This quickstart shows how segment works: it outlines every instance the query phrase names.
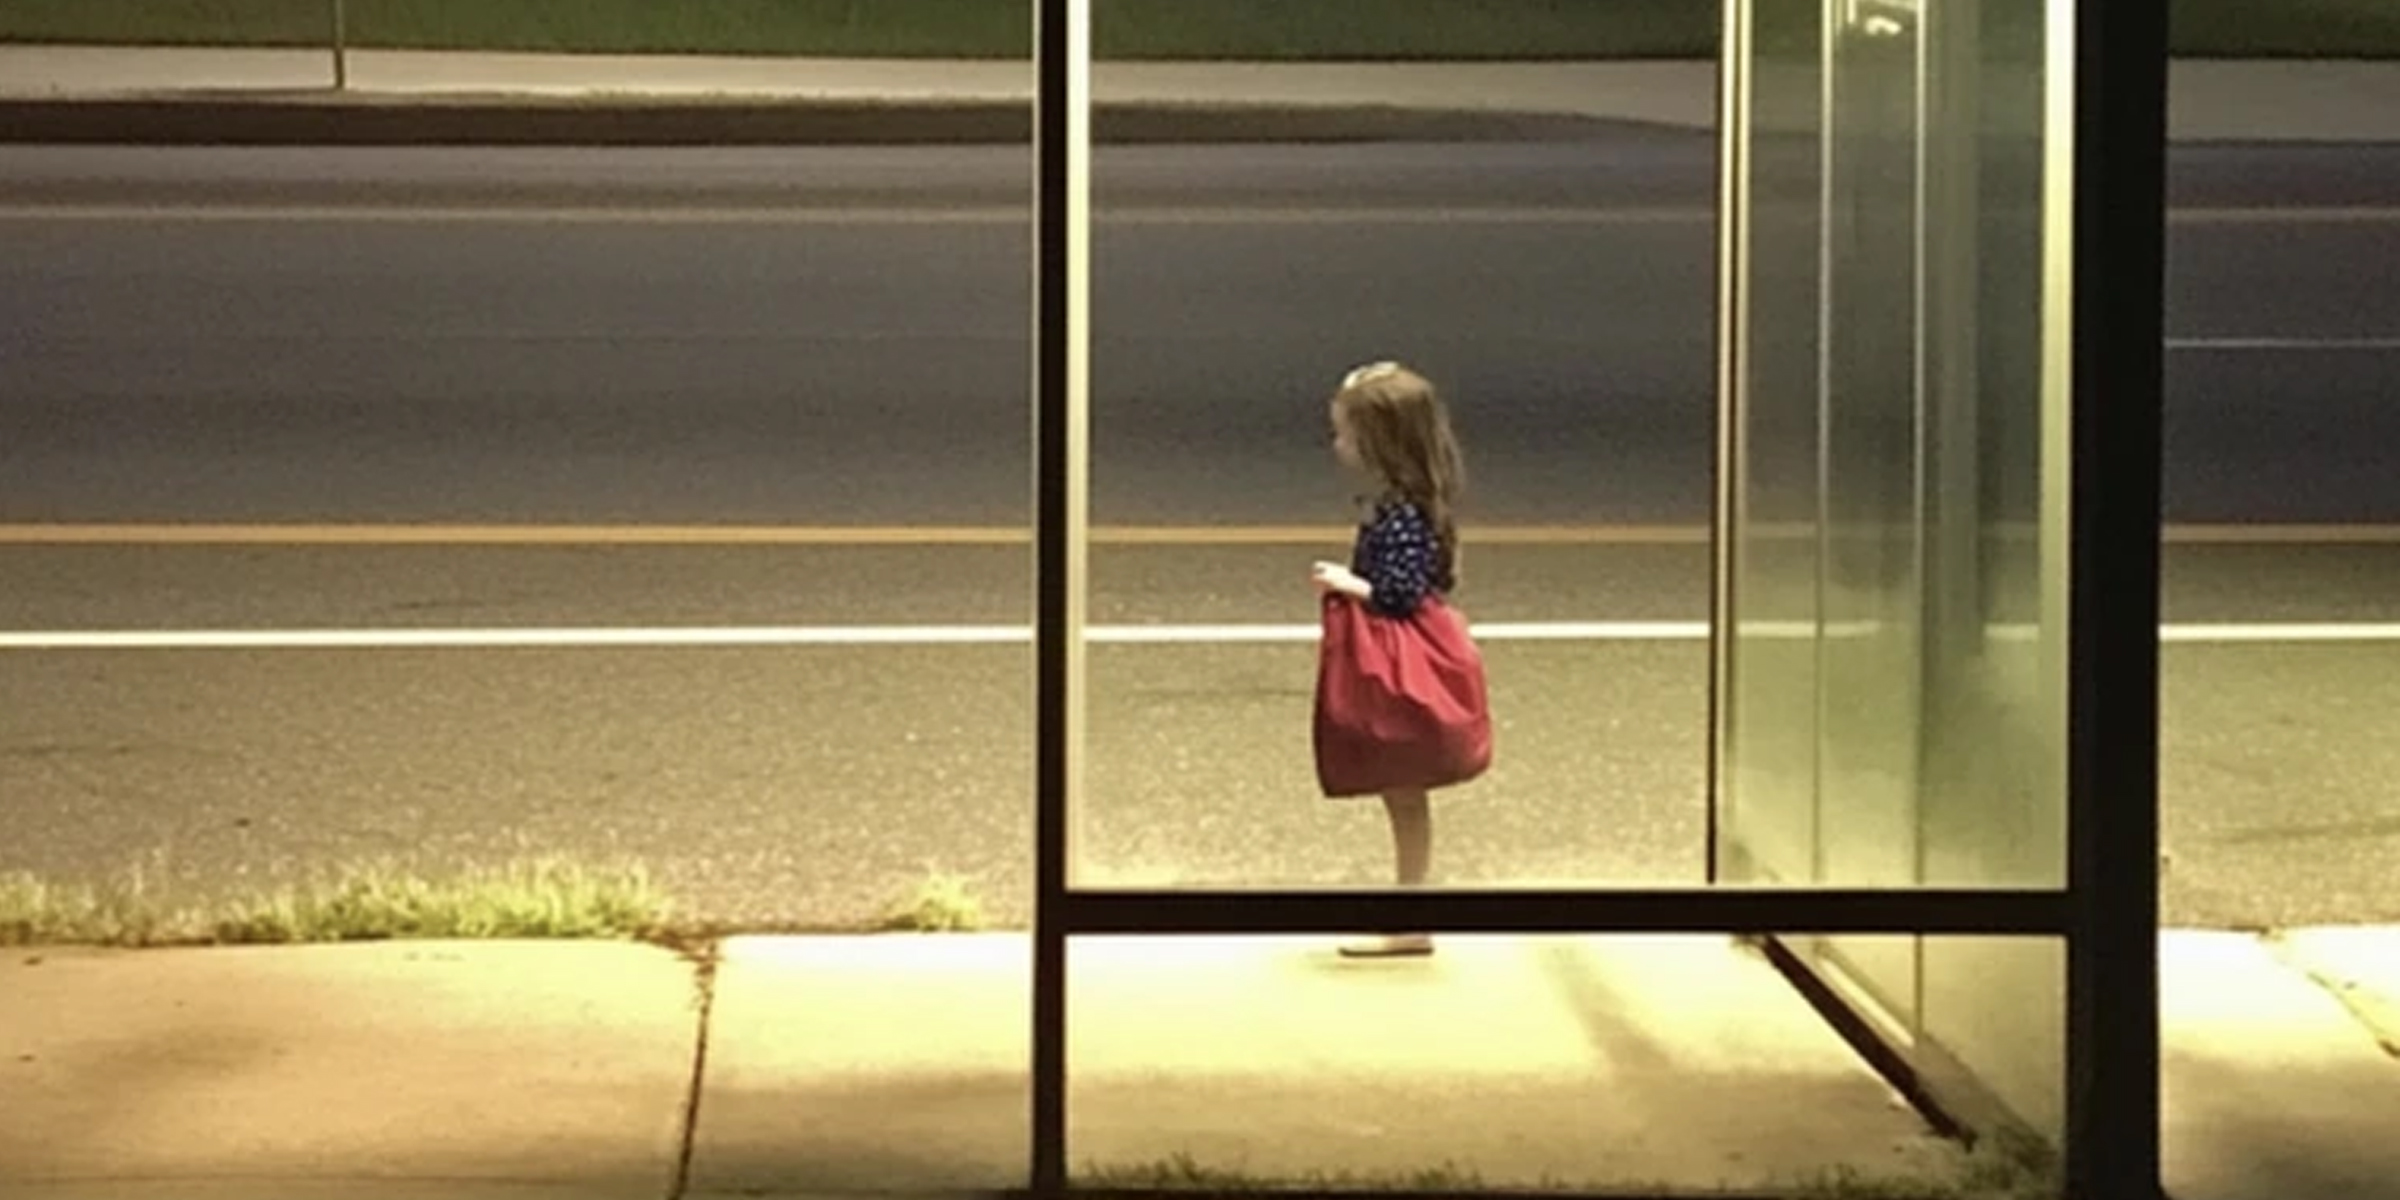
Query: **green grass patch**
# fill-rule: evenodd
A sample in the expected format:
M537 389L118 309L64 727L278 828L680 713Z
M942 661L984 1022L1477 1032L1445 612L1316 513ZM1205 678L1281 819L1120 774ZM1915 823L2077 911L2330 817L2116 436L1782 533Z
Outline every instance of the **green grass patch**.
M878 926L882 930L896 932L970 932L985 928L984 909L968 878L935 870L888 907Z
M44 43L259 46L323 46L329 44L330 28L327 0L12 0L0 0L0 41Z
M59 885L22 873L0 875L0 945L81 944L119 947L207 944L281 944L394 939L639 938L664 932L672 905L638 866L594 867L562 859L542 858L430 877L375 863L333 872L309 883L206 905L176 905L160 892L151 869L136 867L120 880L100 887Z
M1531 1183L1489 1184L1478 1170L1450 1162L1418 1169L1387 1172L1311 1172L1286 1176L1265 1176L1242 1169L1210 1166L1185 1153L1167 1159L1135 1164L1091 1163L1073 1175L1076 1188L1104 1192L1176 1191L1208 1195L1271 1195L1283 1192L1363 1191L1451 1196L1558 1193L1671 1195L1691 1190L1661 1182L1640 1180L1570 1181L1546 1175ZM1869 1172L1850 1167L1838 1167L1753 1190L1799 1200L2047 1200L2056 1190L2045 1152L2018 1139L1988 1139L1947 1172Z
M133 864L115 883L99 888L56 884L24 872L0 873L0 946L71 944L141 946L192 940L201 926L196 913L171 906L157 890L158 859Z
M1707 0L1094 0L1094 51L1104 59L1609 59L1710 56L1717 38L1717 4ZM468 49L563 52L1003 58L1029 55L1034 0L345 0L350 43L361 48ZM0 41L180 45L321 46L328 42L330 0L0 0ZM2194 57L2400 57L2400 5L2387 0L2173 0L2175 52Z
M2336 57L2386 59L2400 57L2400 4L2390 0L2171 0L2171 35L2177 54L2195 57Z
M2007 1176L1942 1178L1925 1175L1881 1175L1844 1167L1804 1178L1790 1188L1791 1200L2051 1200L2056 1194L2055 1185Z
M1326 1172L1315 1171L1289 1176L1263 1176L1239 1169L1213 1167L1183 1153L1167 1159L1140 1164L1091 1164L1074 1175L1073 1184L1079 1188L1131 1191L1183 1191L1223 1195L1250 1195L1299 1190L1399 1191L1462 1195L1494 1191L1477 1171L1449 1163L1420 1169L1383 1173ZM1575 1191L1566 1182L1546 1180L1533 1188L1511 1187L1510 1191ZM1609 1185L1622 1190L1624 1182Z
M1031 54L1032 0L345 0L348 41L358 47L584 52L1005 58ZM1094 52L1104 58L1610 58L1706 54L1715 41L1715 7L1701 0L1138 0L1094 0ZM0 41L310 46L327 44L329 0L0 0Z
M1718 19L1715 4L1701 0L1203 0L1094 0L1094 54L1103 59L1363 60L1559 60L1705 57L1715 52Z

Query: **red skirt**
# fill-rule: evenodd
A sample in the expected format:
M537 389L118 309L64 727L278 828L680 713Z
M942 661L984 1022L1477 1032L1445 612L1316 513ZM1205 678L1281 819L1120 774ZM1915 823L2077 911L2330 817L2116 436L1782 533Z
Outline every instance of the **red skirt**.
M1462 614L1430 594L1407 619L1383 616L1350 597L1330 592L1324 596L1314 720L1315 763L1323 795L1333 798L1456 785L1480 776L1492 762L1493 740L1484 663Z

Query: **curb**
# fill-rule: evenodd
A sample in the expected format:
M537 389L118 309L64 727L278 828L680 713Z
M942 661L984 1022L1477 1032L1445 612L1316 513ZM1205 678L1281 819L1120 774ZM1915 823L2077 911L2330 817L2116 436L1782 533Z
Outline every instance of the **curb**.
M1033 117L1030 104L1004 101L899 102L645 97L636 100L451 94L401 99L312 93L134 95L86 99L0 99L0 144L158 144L244 146L430 146L497 145L682 146L1031 144ZM1669 132L1671 127L1574 115L1375 106L1133 102L1100 105L1093 112L1092 140L1106 144L1552 141L1594 137L1613 128Z

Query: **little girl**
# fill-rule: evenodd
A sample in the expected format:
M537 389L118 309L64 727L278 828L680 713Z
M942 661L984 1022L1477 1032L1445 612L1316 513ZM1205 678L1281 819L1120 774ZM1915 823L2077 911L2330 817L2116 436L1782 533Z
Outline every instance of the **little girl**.
M1356 535L1350 565L1316 562L1313 577L1317 591L1345 594L1381 616L1407 619L1427 600L1444 598L1456 587L1459 555L1453 507L1463 483L1461 455L1443 403L1427 380L1396 362L1379 362L1349 371L1329 404L1334 450L1342 465L1369 475L1380 490L1359 500L1370 508ZM1403 886L1423 885L1428 877L1432 834L1428 792L1420 787L1382 792L1394 842L1397 882ZM1429 934L1399 934L1342 946L1342 954L1354 957L1422 956L1432 952Z

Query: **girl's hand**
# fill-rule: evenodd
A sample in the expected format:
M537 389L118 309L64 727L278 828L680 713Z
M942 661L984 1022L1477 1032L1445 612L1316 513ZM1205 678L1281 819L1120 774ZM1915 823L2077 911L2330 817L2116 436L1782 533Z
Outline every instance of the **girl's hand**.
M1363 600L1371 593L1371 585L1341 564L1323 561L1313 564L1312 581L1320 594L1336 592Z

